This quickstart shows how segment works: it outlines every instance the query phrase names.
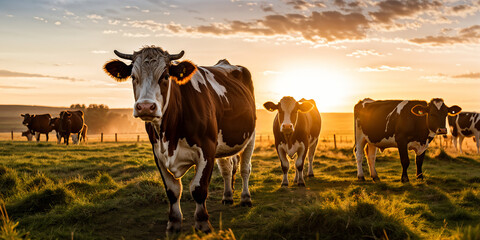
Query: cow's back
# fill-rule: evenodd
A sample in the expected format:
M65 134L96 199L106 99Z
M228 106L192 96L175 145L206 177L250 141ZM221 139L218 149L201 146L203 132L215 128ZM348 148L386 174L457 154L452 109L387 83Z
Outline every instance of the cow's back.
M49 133L53 129L50 125L51 114L43 114L41 115L35 115L28 126L29 129L40 133Z
M84 115L83 111L77 110L79 111L69 111L72 113L71 122L71 132L74 133L79 133L83 129L84 123Z

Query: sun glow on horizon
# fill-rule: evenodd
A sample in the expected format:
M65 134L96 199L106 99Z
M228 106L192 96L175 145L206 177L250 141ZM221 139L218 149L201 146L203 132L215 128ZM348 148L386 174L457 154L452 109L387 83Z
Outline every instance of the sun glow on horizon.
M350 94L350 86L352 82L346 75L332 69L314 67L310 68L304 67L302 68L294 68L291 70L277 75L273 91L277 96L278 100L285 96L293 96L298 102L301 98L310 99L314 99L320 112L337 112L339 107L345 104L345 102Z

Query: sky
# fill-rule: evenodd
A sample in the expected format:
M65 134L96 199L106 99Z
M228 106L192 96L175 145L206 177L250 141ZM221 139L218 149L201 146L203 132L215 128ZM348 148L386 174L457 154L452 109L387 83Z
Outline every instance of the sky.
M171 53L186 52L183 58L203 67L213 65L220 59L228 59L230 63L247 67L252 72L257 108L267 101L278 101L284 96L315 99L320 112L352 112L353 106L360 100L367 97L375 99L410 99L429 100L435 97L442 97L447 105L458 105L468 111L480 111L480 1L362 0L282 0L276 1L208 0L169 1L147 0L94 1L90 0L32 0L12 1L0 0L0 104L16 104L54 106L69 106L73 104L105 104L112 108L131 108L134 103L131 82L117 83L105 74L102 67L107 61L116 58L112 50L131 53L149 45L159 46Z

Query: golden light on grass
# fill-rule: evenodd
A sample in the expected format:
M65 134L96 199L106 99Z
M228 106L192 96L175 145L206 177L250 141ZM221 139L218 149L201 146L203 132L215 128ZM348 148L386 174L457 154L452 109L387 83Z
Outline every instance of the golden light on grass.
M315 66L304 66L302 67L294 67L290 70L278 75L273 91L278 94L280 98L284 96L293 96L297 101L303 98L315 100L319 111L324 112L338 112L337 107L343 105L351 91L351 81L347 75L335 69Z

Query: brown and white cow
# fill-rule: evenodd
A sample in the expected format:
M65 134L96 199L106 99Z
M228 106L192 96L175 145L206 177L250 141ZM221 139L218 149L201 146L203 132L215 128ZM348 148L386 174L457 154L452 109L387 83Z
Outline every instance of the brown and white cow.
M27 129L26 131L22 132L22 136L25 136L27 139L27 141L32 141L32 139L34 135L35 134L30 131L32 130Z
M29 130L33 133L35 133L36 141L40 141L40 134L45 134L47 143L49 138L48 135L50 131L51 133L52 129L52 128L49 123L50 123L51 115L49 114L35 115L31 115L27 113L25 114L21 114L22 117L24 117L23 124L28 127Z
M131 76L135 101L133 114L146 122L146 128L154 153L154 158L163 180L170 203L169 217L167 232L181 230L182 215L180 204L182 189L181 177L195 164L195 175L190 184L190 192L196 203L195 218L195 228L205 232L212 230L205 202L207 196L209 183L216 158L226 158L240 153L240 164L243 186L241 197L241 205L251 205L251 201L248 183L251 170L251 158L254 147L256 117L253 84L250 73L245 67L230 64L227 60L220 60L216 65L205 67L196 65L188 61L174 62L183 56L184 52L172 55L158 47L150 46L128 55L114 51L118 57L133 61L128 65L118 60L113 60L104 65L104 70L117 81L124 81ZM219 165L220 168L233 169L233 161L226 161ZM232 203L232 196L225 192L223 202ZM222 171L225 181L231 181L226 171Z
M50 122L50 126L51 126L54 131L55 129L57 140L57 144L60 144L62 136L60 132L60 118L58 117L54 117L56 118L51 118Z
M407 171L410 162L408 155L408 150L414 150L416 154L417 179L423 179L422 167L426 149L436 134L447 134L446 119L447 115L457 115L462 109L457 106L447 107L442 99L438 98L434 98L428 104L426 101L394 100L375 101L367 98L356 104L354 108L355 134L355 152L357 164L357 176L360 181L365 181L362 165L365 150L370 170L370 174L374 181L379 180L375 167L376 149L379 148L383 150L386 148L394 147L398 148L403 171L402 172L401 182L409 182Z
M314 177L313 168L313 160L321 128L321 117L314 100L305 100L303 99L298 102L292 97L287 96L282 98L278 104L271 102L264 103L264 107L269 111L273 112L278 110L273 123L273 131L275 139L275 147L281 163L283 174L282 186L288 186L288 178L289 162L287 155L292 159L297 155L296 164L295 162L296 172L294 182L301 186L305 186L303 174L303 169L305 160L308 154L309 165L308 168L308 176Z
M462 144L465 137L474 137L474 141L476 142L477 149L477 153L480 154L480 113L474 112L462 112L455 116L449 116L448 121L450 128L454 145L457 151L457 138L459 141L459 147L460 153L463 153Z
M59 128L60 134L64 139L64 143L69 146L69 138L72 133L75 137L72 136L72 141L73 139L74 144L78 143L78 137L80 134L83 128L84 124L84 115L83 111L79 110L75 111L62 111L60 114L60 124Z

